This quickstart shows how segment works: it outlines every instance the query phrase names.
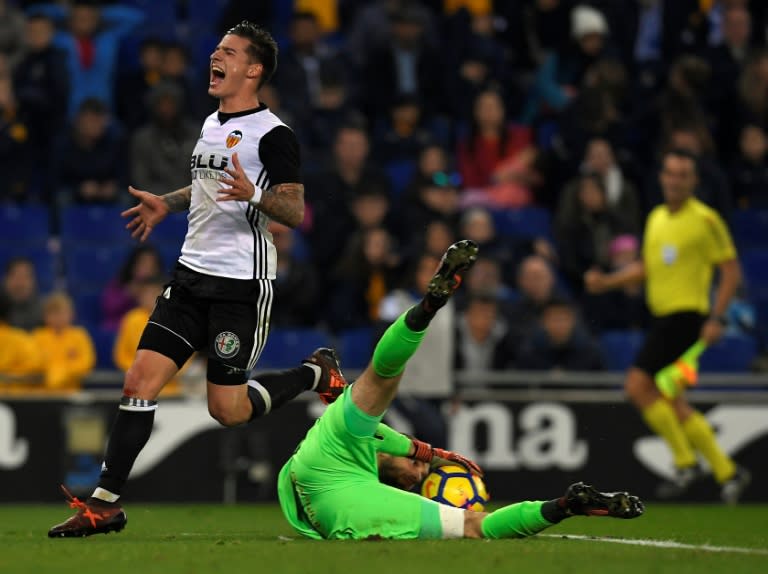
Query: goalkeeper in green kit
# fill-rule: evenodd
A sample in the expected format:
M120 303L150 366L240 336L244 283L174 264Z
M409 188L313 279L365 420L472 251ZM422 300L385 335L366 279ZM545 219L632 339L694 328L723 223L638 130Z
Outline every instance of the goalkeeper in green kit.
M428 474L430 466L448 462L465 466L469 471L481 475L481 470L475 463L455 453L437 448L397 432L380 422L396 393L401 375L408 360L416 350L431 320L459 286L463 274L477 258L477 244L465 240L452 245L445 254L423 300L401 316L388 328L375 348L371 363L354 383L347 387L334 352L328 349L319 349L309 360L331 379L331 386L346 386L343 393L316 422L279 474L278 491L281 507L288 521L302 535L317 539L510 538L530 536L572 515L590 515L634 518L642 514L643 506L639 499L626 493L602 493L583 483L572 484L563 496L554 500L521 502L504 507L492 513L474 512L443 505L408 491L420 483Z

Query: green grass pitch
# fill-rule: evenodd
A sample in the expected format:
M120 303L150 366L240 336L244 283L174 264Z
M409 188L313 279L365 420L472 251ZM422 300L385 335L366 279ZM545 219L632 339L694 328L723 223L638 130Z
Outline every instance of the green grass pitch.
M565 574L586 572L731 574L768 573L768 505L721 506L717 505L669 505L649 504L645 515L632 521L597 517L570 519L540 535L522 540L478 541L313 541L297 538L275 505L151 505L131 504L126 507L129 521L124 532L81 539L47 539L46 528L66 518L70 511L66 506L0 505L0 572L4 574L87 574L91 573L110 574L214 574L341 573L345 574L506 573ZM629 543L612 543L608 537Z

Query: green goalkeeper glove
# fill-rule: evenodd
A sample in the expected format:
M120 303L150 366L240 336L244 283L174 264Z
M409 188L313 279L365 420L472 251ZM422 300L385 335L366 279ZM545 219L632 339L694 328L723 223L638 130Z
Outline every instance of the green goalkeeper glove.
M672 363L663 368L656 374L655 379L656 386L664 397L668 399L672 399L678 396L684 387L696 385L698 379L698 371L699 359L702 353L706 350L707 346L703 340L699 340Z
M441 466L447 464L456 463L464 467L473 474L482 477L483 473L482 469L473 461L457 453L443 449L438 448L434 448L428 443L415 439L411 439L415 449L414 454L410 457L433 465Z

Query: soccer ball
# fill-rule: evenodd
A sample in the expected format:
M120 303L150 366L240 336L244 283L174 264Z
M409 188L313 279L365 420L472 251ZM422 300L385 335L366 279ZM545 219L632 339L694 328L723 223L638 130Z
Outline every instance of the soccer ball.
M483 481L480 477L473 475L463 467L458 465L449 465L434 468L427 477L422 484L421 491L422 496L443 504L473 511L483 511L490 498Z

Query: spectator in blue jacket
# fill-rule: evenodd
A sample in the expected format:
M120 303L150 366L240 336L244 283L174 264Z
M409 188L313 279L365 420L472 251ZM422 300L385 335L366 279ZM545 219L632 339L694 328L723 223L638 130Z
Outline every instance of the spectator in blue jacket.
M67 64L71 85L69 108L70 118L76 114L84 100L94 98L104 102L111 108L113 104L113 99L118 51L121 40L136 28L144 19L143 12L132 7L117 5L99 7L94 2L86 0L76 0L68 13L63 6L56 4L35 5L30 12L45 14L60 23L68 18L68 29L58 31L53 42L67 53Z

